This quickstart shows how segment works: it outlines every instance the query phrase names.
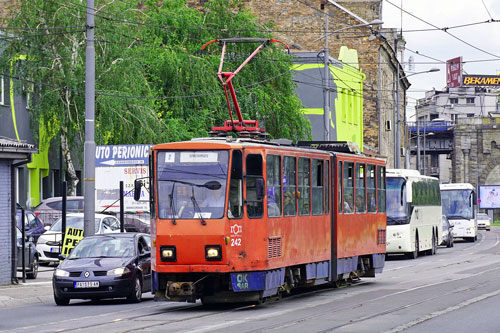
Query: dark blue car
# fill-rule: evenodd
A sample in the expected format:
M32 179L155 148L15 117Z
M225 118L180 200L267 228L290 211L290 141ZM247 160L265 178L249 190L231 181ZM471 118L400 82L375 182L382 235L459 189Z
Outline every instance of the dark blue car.
M115 233L111 234L104 234L86 237L80 241L70 254L56 269L53 276L53 282L54 300L57 305L68 305L71 299L95 299L125 297L129 302L140 302L142 298L142 293L151 291L151 255L150 236L142 233Z
M25 216L24 220L25 224L25 234L26 238L32 240L33 243L36 243L41 234L45 232L44 226L40 219L37 217L33 211L25 210ZM17 223L17 227L21 230L22 226L22 210L17 208L16 219Z

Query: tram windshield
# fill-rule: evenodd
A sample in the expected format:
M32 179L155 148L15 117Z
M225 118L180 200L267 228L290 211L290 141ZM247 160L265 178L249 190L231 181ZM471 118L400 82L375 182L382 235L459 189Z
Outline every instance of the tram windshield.
M473 191L464 189L460 190L445 190L441 191L441 196L442 208L443 214L447 216L448 219L472 219L473 217L472 192Z
M157 168L158 212L160 218L177 219L191 219L195 218L206 219L216 219L224 216L226 186L227 180L229 151L212 151L204 150L202 151L160 151L157 156Z
M398 178L388 177L386 183L386 203L387 225L405 224L409 223L408 214L406 195L406 181L402 178Z

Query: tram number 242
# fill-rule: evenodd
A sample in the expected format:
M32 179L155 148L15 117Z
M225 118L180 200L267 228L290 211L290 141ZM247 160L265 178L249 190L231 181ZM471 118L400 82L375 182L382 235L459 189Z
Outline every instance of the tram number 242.
M231 238L231 246L241 246L241 238Z

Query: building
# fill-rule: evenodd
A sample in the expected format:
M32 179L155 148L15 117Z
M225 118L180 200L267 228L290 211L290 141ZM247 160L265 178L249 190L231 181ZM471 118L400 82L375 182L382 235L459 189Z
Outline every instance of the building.
M482 87L459 87L455 88L446 88L441 91L435 90L426 92L425 97L417 101L416 110L416 116L417 122L408 122L408 128L411 137L409 143L412 157L410 161L411 168L418 169L428 175L439 177L444 182L451 182L457 178L453 167L452 160L457 157L455 137L455 128L459 120L464 118L477 119L487 119L500 111L499 91L494 89ZM419 149L421 157L420 169L417 166L417 153ZM417 132L421 142L418 143Z
M251 11L261 23L272 22L275 26L274 36L286 43L295 51L321 52L325 47L323 37L326 25L324 13L328 13L330 34L328 40L329 54L339 54L341 46L358 51L359 68L366 77L363 83L363 142L367 149L377 151L379 155L386 156L390 167L394 167L398 159L401 166L405 149L405 117L406 91L410 86L400 60L403 55L402 49L404 45L402 37L393 29L380 30L378 26L354 28L350 27L382 19L382 0L303 1L245 0L240 4ZM188 5L201 8L207 0L187 0ZM358 80L349 80L348 84L352 83L359 84Z

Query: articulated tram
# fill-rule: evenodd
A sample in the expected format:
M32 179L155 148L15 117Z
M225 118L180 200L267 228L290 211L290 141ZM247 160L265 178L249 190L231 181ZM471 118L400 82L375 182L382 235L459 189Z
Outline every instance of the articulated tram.
M278 296L294 288L322 284L337 284L354 277L373 277L384 268L386 241L385 161L347 152L349 144L341 143L305 144L301 147L247 138L217 137L154 146L151 151L150 195L151 199L153 288L156 299L193 302L200 298L203 302L259 302L268 297Z

